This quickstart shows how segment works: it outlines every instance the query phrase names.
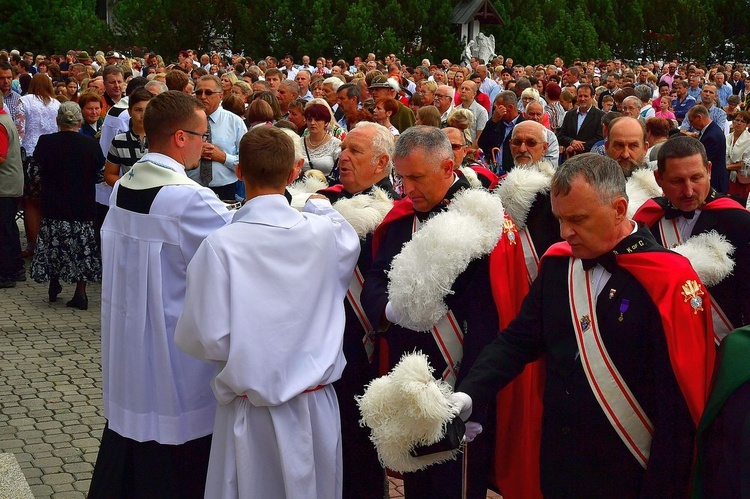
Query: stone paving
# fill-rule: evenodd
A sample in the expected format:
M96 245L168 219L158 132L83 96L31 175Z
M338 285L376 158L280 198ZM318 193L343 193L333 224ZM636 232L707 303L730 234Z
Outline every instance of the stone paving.
M84 498L88 489L104 423L102 408L100 349L100 284L88 284L89 310L68 309L65 302L72 297L75 285L63 283L63 290L56 303L48 303L46 283L38 284L28 278L26 282L19 282L15 288L0 289L0 453L14 454L36 498L70 499ZM403 497L401 481L390 478L391 498Z

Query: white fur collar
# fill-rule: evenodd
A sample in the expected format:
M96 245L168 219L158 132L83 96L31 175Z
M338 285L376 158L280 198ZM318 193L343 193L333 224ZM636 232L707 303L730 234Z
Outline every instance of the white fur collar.
M545 161L525 168L517 166L510 170L495 191L497 195L501 198L507 212L520 230L526 227L526 221L531 207L538 193L550 191L551 178L554 172L549 162Z
M648 168L638 168L632 172L631 177L627 179L626 188L626 192L628 196L628 207L627 216L632 219L636 212L645 202L654 197L658 197L663 195L662 191L655 179L654 172Z
M287 190L292 196L291 206L300 211L302 210L308 199L311 195L319 191L328 187L328 184L312 176L306 176L301 179L294 182L287 187Z
M366 236L374 231L391 209L393 205L393 201L388 195L386 191L379 187L374 186L369 194L361 194L355 195L351 198L343 198L333 204L333 208L337 210L349 223L354 228L361 239L365 239Z
M458 169L469 183L472 188L483 188L483 186L477 175L476 171L469 167L462 166L458 168Z
M440 213L425 223L393 260L389 273L388 295L401 326L418 331L427 331L449 311L443 299L450 291L455 280L468 266L471 261L488 254L493 250L503 233L504 210L501 198L481 189L466 189L455 196L447 211Z
M672 249L688 259L696 272L705 285L711 287L719 283L725 278L732 273L735 263L731 257L735 250L734 246L722 235L713 231L692 236L688 240Z

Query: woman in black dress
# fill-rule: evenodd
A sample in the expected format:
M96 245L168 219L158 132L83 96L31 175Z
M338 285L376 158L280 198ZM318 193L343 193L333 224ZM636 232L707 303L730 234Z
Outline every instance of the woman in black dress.
M57 118L59 132L41 136L33 155L40 167L42 210L42 219L37 246L31 269L31 277L38 282L49 282L49 300L54 303L62 290L60 280L77 284L73 300L67 301L67 306L87 310L86 282L101 280L101 259L94 232L95 194L95 184L101 181L105 160L97 140L77 132L82 124L82 113L77 103L65 102L60 107Z

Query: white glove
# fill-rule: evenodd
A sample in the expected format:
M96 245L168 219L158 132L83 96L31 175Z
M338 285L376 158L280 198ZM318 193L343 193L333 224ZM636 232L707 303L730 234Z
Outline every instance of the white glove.
M465 393L461 392L456 392L450 395L450 400L458 409L459 416L463 421L467 421L472 411L472 400L470 396Z
M481 424L474 422L470 421L465 423L465 432L464 439L467 444L471 442L484 430Z
M385 313L386 319L392 323L398 324L401 318L399 314L395 311L390 301L388 301L385 308Z

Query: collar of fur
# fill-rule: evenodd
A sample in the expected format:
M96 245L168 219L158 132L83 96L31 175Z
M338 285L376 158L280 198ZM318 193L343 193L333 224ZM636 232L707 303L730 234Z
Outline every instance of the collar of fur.
M287 186L287 190L292 197L291 206L300 211L303 209L310 195L328 187L327 183L320 180L312 176L306 176L298 180Z
M368 194L359 194L355 195L350 198L343 198L333 204L333 208L337 210L349 223L356 231L360 238L364 240L368 234L373 233L393 206L393 201L388 195L386 191L379 187L373 186Z
M706 233L699 234L691 237L683 243L671 249L687 258L698 275L705 285L711 287L716 285L732 273L735 263L731 257L735 250L734 246L722 235L713 230Z
M466 166L460 166L458 169L470 184L471 188L483 188L482 184L478 177L477 173L470 167Z
M555 171L548 161L544 160L528 166L517 166L510 170L495 191L502 201L508 214L520 230L525 228L529 211L538 193L550 191L551 179Z
M655 179L654 172L650 168L643 167L633 171L626 184L626 192L628 196L628 205L627 216L632 219L638 209L647 201L652 198L662 196L662 191Z
M500 198L481 189L466 189L456 195L447 209L426 222L403 247L401 252L393 259L389 273L388 295L396 315L401 318L399 325L417 331L427 331L439 321L448 311L444 299L458 276L465 271L471 261L483 257L492 251L502 235L504 216L504 208Z

